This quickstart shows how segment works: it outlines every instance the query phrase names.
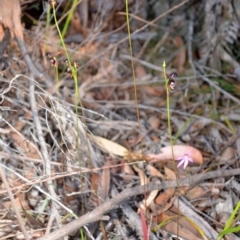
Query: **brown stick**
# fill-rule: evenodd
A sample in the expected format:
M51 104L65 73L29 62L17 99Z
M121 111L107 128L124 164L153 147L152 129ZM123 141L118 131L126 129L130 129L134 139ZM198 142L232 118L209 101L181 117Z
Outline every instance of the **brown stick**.
M144 186L140 186L132 188L125 190L115 197L107 201L92 211L84 215L62 227L62 228L42 237L38 240L55 240L60 239L65 236L66 236L72 232L87 224L101 219L104 214L117 207L118 204L130 197L137 195L142 194L147 191L152 191L157 189L160 190L164 189L171 188L186 186L193 186L205 180L210 179L214 179L218 177L222 177L238 175L240 174L240 168L236 169L230 170L219 170L201 174L198 174L190 177L179 179L178 187L175 180L171 181L167 181L160 184L151 183Z
M10 198L12 205L13 208L15 212L19 226L26 240L30 240L28 233L24 225L24 222L21 216L19 209L16 204L15 201L14 197L7 181L4 171L0 165L0 176L7 190L9 198Z

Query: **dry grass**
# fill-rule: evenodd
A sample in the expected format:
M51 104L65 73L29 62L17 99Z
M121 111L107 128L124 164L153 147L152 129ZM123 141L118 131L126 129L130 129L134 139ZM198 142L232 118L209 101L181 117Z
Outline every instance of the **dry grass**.
M200 234L200 228L206 237L216 239L239 200L239 122L239 83L231 74L236 70L238 57L226 49L239 45L238 38L233 44L220 42L220 47L207 56L200 53L211 47L198 37L200 33L205 34L208 21L205 16L208 11L202 3L196 3L189 7L189 1L172 6L164 5L167 9L159 8L156 2L146 10L145 2L141 0L141 7L134 2L130 5L132 38L140 118L139 124L136 114L136 106L124 12L124 5L117 0L115 6L104 6L105 12L89 11L85 5L80 5L79 12L85 12L82 22L78 21L79 15L72 21L66 39L68 49L72 61L78 63L79 92L85 109L79 108L79 116L75 114L75 92L73 80L65 71L63 50L57 45L58 39L53 25L50 29L51 45L40 22L36 29L31 31L36 39L31 38L30 31L25 33L26 42L35 44L31 50L38 66L52 77L52 81L34 79L28 74L25 64L18 55L14 43L8 48L5 55L10 68L3 71L4 76L0 78L1 86L0 157L1 193L1 216L0 239L65 239L70 236L74 239L80 239L80 227L87 239L138 239L143 237L142 220L140 216L140 208L144 209L146 223L150 230L150 239L169 239L176 235L185 239L204 239ZM176 158L188 152L195 161L185 169L178 168L176 172L169 154L170 142L167 123L166 98L165 85L161 67L164 59L167 63L167 73L177 71L179 76L176 81L176 89L170 93L171 111L171 122ZM55 82L56 72L44 55L48 51L54 53L59 52L57 58L59 73L59 83ZM216 50L221 64L213 64ZM229 61L224 61L227 53L231 57ZM81 43L76 43L79 38L81 32ZM99 6L91 6L95 11ZM84 111L85 121L83 121L82 111ZM189 224L189 219L196 224ZM196 15L197 8L201 14ZM150 17L156 20L150 21ZM237 239L237 235L231 235Z

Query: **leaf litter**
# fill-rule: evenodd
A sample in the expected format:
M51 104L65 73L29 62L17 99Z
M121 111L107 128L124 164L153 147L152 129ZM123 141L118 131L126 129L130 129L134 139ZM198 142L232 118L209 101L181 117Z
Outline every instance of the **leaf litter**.
M106 12L103 19L107 21L100 32L91 33L88 25L92 18L84 19L84 24L76 17L72 23L67 38L72 62L77 61L79 68L79 91L84 107L85 122L79 106L77 118L75 112L75 93L73 80L64 70L61 60L64 56L62 48L58 56L60 80L58 84L52 79L51 85L41 80L34 83L37 110L33 111L30 105L28 84L34 80L21 76L12 83L9 90L5 91L9 86L7 78L12 79L15 75L4 70L1 79L1 91L5 95L0 107L7 110L1 111L1 164L18 207L28 233L33 238L50 239L45 232L55 232L58 240L63 236L57 231L65 228L67 235L78 238L77 229L84 226L84 234L90 239L101 239L102 235L112 240L115 236L136 239L146 236L146 229L152 239L167 239L177 235L183 239L201 239L216 238L239 200L239 185L237 176L225 177L225 171L238 168L239 148L238 124L240 115L238 104L202 80L199 74L205 75L212 80L222 77L220 72L205 69L201 71L187 67L186 54L194 54L187 51L184 38L177 34L172 38L172 31L164 35L165 39L155 39L149 30L156 31L156 26L145 27L146 32L137 33L133 41L135 59L138 106L134 97L134 87L129 58L122 58L129 53L126 30L117 28L123 26L122 17L116 13L121 10L121 4ZM5 184L1 183L1 217L2 225L0 233L1 238L24 239L17 219L12 217L11 202L8 197ZM176 85L170 95L172 121L171 122L174 145L171 147L167 124L165 85L162 72L157 70L165 59L168 63L167 72L177 71L180 77L176 79ZM51 176L46 176L44 170L45 162L32 114L37 114L42 127L42 134L46 147L51 168ZM50 76L55 79L55 70L44 57L48 42L37 43L33 53L37 56L41 56L37 61ZM47 180L51 180L56 195L65 208L58 205L54 217L58 221L53 221L49 213L54 210L49 197L34 187L36 185L48 193ZM171 181L177 182L178 178L189 180L189 186L169 187L165 189L148 191L147 183L156 183L162 186ZM195 185L191 185L191 180L196 175L219 169L223 172L221 177L201 181ZM9 64L14 64L14 71L28 75L21 67L24 63L15 51L15 57L19 62L19 66L9 60ZM187 156L193 160L183 168L177 168L177 159ZM113 201L126 190L132 190L133 197L126 196L116 205ZM134 19L131 25L132 33L146 24ZM171 30L181 28L186 32L186 26L177 26L172 15ZM80 31L82 35L80 44L73 41L76 31ZM76 216L84 220L72 227ZM142 185L145 189L141 192L134 192L137 186ZM132 9L133 13L146 20L146 15L137 13ZM50 36L57 42L58 37L53 31ZM31 182L26 182L15 173L22 175ZM51 52L58 52L55 46L50 46ZM139 109L139 122L136 113L136 105ZM87 212L96 214L88 219ZM117 35L110 32L113 27L117 31ZM237 234L231 234L232 239L237 239ZM159 40L152 48L150 43ZM40 31L44 32L44 28L39 26ZM52 202L56 202L52 195Z

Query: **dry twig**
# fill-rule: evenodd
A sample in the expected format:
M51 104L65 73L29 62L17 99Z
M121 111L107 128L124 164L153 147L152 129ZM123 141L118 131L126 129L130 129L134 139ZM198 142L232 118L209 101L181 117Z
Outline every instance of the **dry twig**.
M42 237L38 240L56 240L71 233L73 231L87 224L97 220L101 219L105 213L115 208L123 201L133 196L145 193L147 188L148 191L152 191L157 189L160 190L164 189L171 188L186 186L193 186L200 182L201 182L207 179L214 179L218 177L240 175L240 169L234 169L232 170L227 170L223 171L219 170L201 174L198 174L194 176L181 179L179 179L178 186L176 184L176 180L163 182L162 184L157 184L151 183L143 186L139 186L131 189L127 189L122 192L115 197L107 201L100 206L96 208L92 211L82 216L68 224L64 226L60 229L53 232L48 235Z

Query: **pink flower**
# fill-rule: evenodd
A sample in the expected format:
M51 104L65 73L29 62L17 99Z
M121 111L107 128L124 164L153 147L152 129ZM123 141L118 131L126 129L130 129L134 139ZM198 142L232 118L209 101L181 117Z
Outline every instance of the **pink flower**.
M189 163L190 162L194 163L193 162L193 159L188 155L190 154L185 154L181 157L174 160L179 161L178 165L177 166L178 169L182 164L184 169L185 169Z

